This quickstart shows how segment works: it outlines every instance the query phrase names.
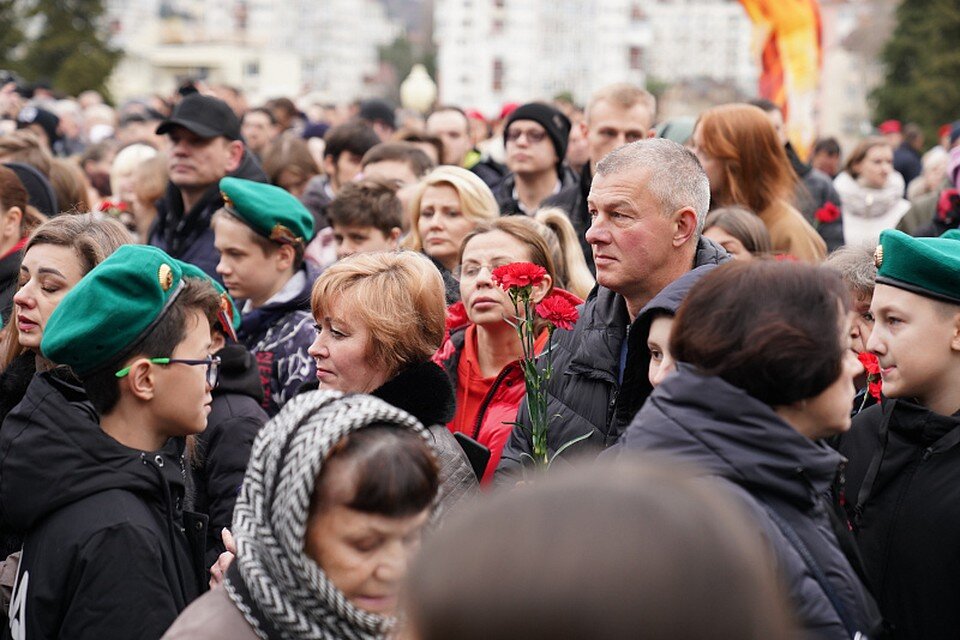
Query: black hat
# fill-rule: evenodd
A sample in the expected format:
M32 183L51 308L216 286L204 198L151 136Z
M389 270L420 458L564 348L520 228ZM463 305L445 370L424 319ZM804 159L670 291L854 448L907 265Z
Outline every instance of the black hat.
M31 105L27 105L21 109L17 116L18 129L22 129L33 124L37 124L42 127L51 145L61 138L58 129L60 118L53 113L47 110Z
M512 124L519 120L530 120L538 123L545 129L555 149L558 159L558 165L563 162L571 129L571 122L563 113L551 106L543 103L528 103L516 108L509 116L503 132L507 132Z
M167 134L174 126L180 126L203 138L211 138L222 136L232 140L241 140L240 121L227 103L214 97L197 94L192 94L183 98L173 111L170 118L161 123L156 130L156 134Z
M55 193L49 181L37 169L30 165L16 162L9 162L2 165L13 171L28 193L28 203L46 216L50 217L59 214Z
M362 119L372 123L379 122L386 124L391 128L396 129L396 117L394 107L385 101L378 99L370 99L361 102L359 109L359 117Z

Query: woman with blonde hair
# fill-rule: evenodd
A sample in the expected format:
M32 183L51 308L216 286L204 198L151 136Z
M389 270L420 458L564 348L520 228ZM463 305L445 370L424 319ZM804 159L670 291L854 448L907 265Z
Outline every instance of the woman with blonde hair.
M428 259L414 252L403 251L398 253L365 253L347 257L325 270L314 283L311 300L317 335L307 352L316 361L317 387L349 393L368 393L410 413L428 428L439 451L441 466L440 505L447 511L475 490L477 480L462 450L445 425L454 415L455 398L453 389L444 371L430 360L444 339L445 327L444 289L440 275Z
M553 291L557 278L555 263L543 232L552 233L540 224L523 216L509 216L480 224L466 236L461 246L458 273L461 301L452 306L448 314L449 336L434 358L446 371L456 391L456 413L446 426L454 433L463 433L489 449L490 457L482 476L482 482L487 483L492 479L512 429L525 390L523 372L520 361L523 356L523 348L516 329L509 320L516 312L508 294L493 281L492 272L498 267L520 262L529 262L544 268L546 273L541 283L532 287L532 301L538 303ZM539 327L534 349L539 354L547 345L549 334L544 325ZM564 292L575 305L583 301Z
M452 274L458 265L462 239L482 221L498 218L500 214L495 198L487 185L473 173L463 168L445 165L436 168L425 177L411 196L408 210L411 216L410 231L402 243L404 248L422 252L432 260L443 276L448 304L455 302L459 297L459 287Z
M116 154L110 169L110 185L113 200L133 204L135 197L135 192L138 185L136 174L138 167L144 162L158 155L157 149L146 144L136 143L125 147Z
M557 273L555 285L572 293L582 299L586 299L596 282L583 256L583 252L571 221L563 209L556 207L542 207L536 212L534 219L544 231L542 234L552 254Z
M755 212L769 231L774 252L787 254L804 261L815 263L822 261L826 254L826 243L791 203L795 180L788 158L772 124L760 108L745 104L728 104L709 109L701 114L692 136L693 148L710 181L713 207L736 205L744 206Z

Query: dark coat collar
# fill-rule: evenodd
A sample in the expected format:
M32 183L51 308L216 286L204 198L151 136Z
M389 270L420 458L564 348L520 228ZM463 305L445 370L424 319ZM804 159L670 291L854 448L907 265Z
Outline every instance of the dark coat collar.
M455 393L448 376L440 366L430 361L407 366L380 387L370 393L394 406L411 414L425 426L447 423L455 416Z

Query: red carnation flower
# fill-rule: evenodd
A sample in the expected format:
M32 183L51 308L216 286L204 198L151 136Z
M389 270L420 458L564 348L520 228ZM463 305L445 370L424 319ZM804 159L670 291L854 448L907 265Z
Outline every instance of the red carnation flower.
M833 223L840 219L841 215L841 210L833 202L828 202L815 212L815 219L817 223L824 224Z
M858 354L859 361L864 367L867 373L868 393L878 401L881 399L882 385L882 381L879 362L877 356L868 352L862 352Z
M536 313L541 317L560 329L571 330L578 319L579 315L577 308L564 296L555 294L551 294L542 301L536 307Z
M504 290L534 286L540 284L546 274L546 270L542 267L528 262L519 262L502 266L493 270L492 275L493 280Z
M937 207L937 219L950 226L955 226L960 218L960 192L955 189L947 189L942 191L938 198Z

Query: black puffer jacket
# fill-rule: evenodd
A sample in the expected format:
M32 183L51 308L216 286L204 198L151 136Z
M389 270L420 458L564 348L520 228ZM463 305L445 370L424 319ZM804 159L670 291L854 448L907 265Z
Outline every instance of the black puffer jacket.
M215 272L219 260L219 254L214 245L214 233L210 226L212 215L224 205L218 183L212 184L197 203L188 212L184 212L184 204L179 188L168 182L164 196L157 201L157 216L148 235L148 243L165 251L173 257L195 265L216 280L221 281L221 276ZM253 156L246 149L241 164L230 176L260 182L267 182L267 177Z
M225 549L221 537L221 530L231 526L234 507L248 463L253 442L259 430L269 418L260 405L264 396L256 359L245 347L234 343L219 350L216 355L221 358L220 379L218 386L213 391L213 399L206 429L196 437L194 455L188 466L188 509L208 516L205 566L211 566Z
M868 408L855 417L851 430L842 437L839 449L849 460L845 470L845 500L867 573L885 617L892 627L894 638L934 640L956 638L960 630L960 508L960 413L945 417L908 401L884 399L883 404ZM875 473L870 473L872 461L883 452Z
M679 365L677 373L669 377L655 390L624 434L621 452L640 451L664 453L700 469L704 475L738 498L755 518L775 556L777 569L801 624L812 638L851 639L854 629L871 637L881 623L872 597L841 548L837 535L850 535L842 526L837 528L828 495L842 458L824 443L807 439L782 420L771 407L717 377L700 375L687 365ZM850 625L846 625L790 537L797 536L822 572Z
M8 415L0 435L0 523L26 535L12 602L10 627L3 637L38 639L158 639L177 616L205 587L205 569L202 565L205 519L183 511L183 441L173 438L163 450L149 453L127 448L105 434L83 390L42 372L34 378L22 403Z
M547 386L547 414L553 417L548 432L548 448L552 453L568 442L587 433L593 434L564 452L564 456L597 454L614 443L642 405L649 392L648 369L648 353L645 333L641 344L638 331L634 333L623 297L604 287L596 286L580 310L580 318L572 331L556 330L552 344L554 374ZM504 450L495 478L497 484L515 482L520 472L521 453L531 453L532 446L528 429L515 428ZM720 246L708 239L700 237L693 267L726 262L732 258ZM623 389L618 381L622 345L630 330L631 336L626 355ZM523 425L530 425L526 401L521 404L518 420Z

